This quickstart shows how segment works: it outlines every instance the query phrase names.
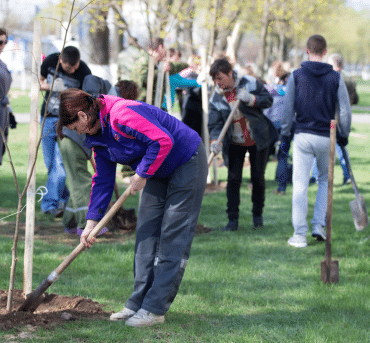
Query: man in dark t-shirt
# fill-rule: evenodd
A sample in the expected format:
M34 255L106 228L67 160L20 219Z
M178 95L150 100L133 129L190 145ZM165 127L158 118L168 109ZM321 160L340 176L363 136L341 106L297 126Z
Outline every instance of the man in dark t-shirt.
M42 211L55 217L61 217L69 197L69 193L65 184L66 174L63 165L62 159L58 145L55 139L56 135L56 124L58 120L59 110L59 93L64 90L70 88L77 88L81 89L85 76L92 74L89 68L84 62L80 60L80 52L76 47L68 46L63 49L62 53L55 53L46 57L41 66L41 84L40 89L46 91L45 98L41 110L41 117L44 121L42 136L42 146L45 164L48 170L47 193L43 198L41 204ZM55 75L54 85L52 84Z

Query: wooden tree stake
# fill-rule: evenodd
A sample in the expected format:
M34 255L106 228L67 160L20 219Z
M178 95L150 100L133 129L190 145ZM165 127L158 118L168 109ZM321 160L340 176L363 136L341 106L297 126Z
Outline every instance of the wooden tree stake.
M32 292L33 253L34 239L35 215L35 196L36 174L36 166L30 175L36 156L37 143L39 120L38 121L39 105L39 95L40 89L39 80L41 60L41 22L35 19L34 26L34 33L32 58L31 102L30 124L29 133L29 150L28 173L27 178L31 178L27 192L26 204L27 202L26 213L25 238L24 263L24 269L23 290L24 296Z

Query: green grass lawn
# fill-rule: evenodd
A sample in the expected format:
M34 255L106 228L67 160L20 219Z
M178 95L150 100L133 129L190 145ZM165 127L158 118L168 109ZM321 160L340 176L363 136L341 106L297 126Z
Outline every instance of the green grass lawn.
M361 79L357 81L356 89L358 94L359 94L359 102L356 106L370 107L370 81L365 81ZM357 111L356 111L356 113L361 113Z
M14 113L30 113L30 90L11 89L9 93L9 99L12 109ZM40 92L39 102L40 104L40 109L43 100L43 96Z
M333 216L332 254L334 259L339 261L339 284L322 284L320 264L325 255L325 245L308 236L308 248L300 249L289 246L286 242L293 232L291 221L291 184L284 197L273 194L276 184L274 180L276 162L269 162L266 173L267 184L264 214L265 226L263 230L252 231L251 192L248 188L249 169L245 168L241 196L240 231L223 233L219 229L227 223L225 191L204 195L199 224L215 229L208 233L195 236L190 259L178 294L166 317L166 323L161 326L140 329L127 327L121 323L104 320L77 320L52 329L38 329L34 338L21 340L25 342L221 342L288 342L325 343L370 342L370 326L369 322L370 300L369 227L359 233L355 229L349 204L355 197L351 185L341 186L342 174L338 163L335 167ZM120 311L133 290L134 234L111 244L99 239L92 249L80 255L48 290L61 295L86 297L105 305L105 311ZM35 239L33 284L35 288L50 274L79 242L64 242L65 235L60 220L51 219L40 213L40 204L36 203L36 225L60 225L60 239L54 242ZM369 135L370 125L354 124L348 147L356 180L366 202L370 205L370 144ZM24 185L27 169L28 125L20 124L16 130L11 130L9 141L20 183ZM17 201L9 165L5 160L0 168L0 216L15 213ZM10 237L3 235L0 240L0 289L8 289L12 241ZM23 256L24 244L21 239L19 244L16 288L21 289L23 284ZM37 185L45 185L46 171L40 154L37 166ZM309 221L311 220L317 184L309 187ZM125 207L137 207L137 196L128 199ZM218 169L220 181L226 181L226 167ZM11 225L16 216L5 219L0 225ZM5 341L6 332L0 330L0 341Z

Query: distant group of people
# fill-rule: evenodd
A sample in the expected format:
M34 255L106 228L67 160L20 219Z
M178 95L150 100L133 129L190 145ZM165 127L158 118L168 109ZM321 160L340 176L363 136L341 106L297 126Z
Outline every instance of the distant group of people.
M181 53L175 49L165 50L163 39L156 39L151 42L147 52L137 45L137 40L130 38L129 45L119 56L119 82L113 86L108 81L93 75L75 47L65 47L62 52L47 56L41 66L41 89L47 93L40 112L43 121L42 144L44 159L48 171L47 194L42 198L41 211L56 217L62 216L66 232L80 235L80 242L89 249L96 240L87 238L106 212L114 190L117 164L130 165L134 174L130 179L131 195L142 190L137 222L134 267L134 289L123 310L111 315L113 321L125 320L127 325L140 327L163 323L165 314L176 296L186 267L206 185L208 170L205 148L202 141L202 131L208 128L210 139L210 150L216 154L221 152L228 170L226 194L228 223L221 231L229 232L239 230L240 192L244 162L248 152L251 174L252 225L255 230L264 227L263 215L265 200L265 168L271 151L278 142L276 179L278 183L277 194L284 195L289 179L293 182L292 211L293 236L287 242L294 247L306 247L308 229L307 218L308 205L307 192L310 182L310 173L316 159L318 188L312 223L312 236L320 240L326 240L325 225L328 178L330 120L337 119L339 131L338 144L343 147L347 144L351 121L351 102L345 82L337 67L323 62L327 52L326 40L321 35L313 35L308 39L306 50L308 58L301 67L291 73L278 61L272 65L273 82L267 83L257 77L252 69L247 67L238 73L226 58L216 59L210 67L209 74L215 86L209 101L209 119L207 128L202 127L201 63L199 55L192 54L187 63L181 62ZM149 56L153 57L156 66L161 62L169 73L171 97L161 101L159 108L145 102L149 61ZM7 105L5 98L10 86L11 78L4 65L0 63L3 78L1 112ZM182 121L166 113L167 106L172 106L176 92L181 100ZM222 143L217 140L235 104L239 104ZM8 34L0 29L0 50L4 45ZM293 141L293 172L290 167L288 154ZM96 173L92 177L88 170L90 160ZM154 85L157 81L157 68L154 78Z

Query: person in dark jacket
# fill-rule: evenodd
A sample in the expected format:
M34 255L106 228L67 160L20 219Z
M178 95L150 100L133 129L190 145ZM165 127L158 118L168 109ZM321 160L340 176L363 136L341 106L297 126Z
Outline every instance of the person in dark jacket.
M63 126L87 135L86 144L93 149L96 163L96 173L93 178L90 203L86 218L87 224L81 236L81 243L90 248L95 239L87 240L88 235L103 216L111 199L114 187L117 163L130 165L136 173L130 179L132 194L143 189L139 207L136 234L134 269L135 282L134 289L123 310L112 315L110 319L114 321L127 319L126 324L130 326L149 326L164 322L164 317L176 295L185 270L206 184L208 170L205 149L199 135L180 121L154 106L137 101L127 100L113 96L105 95L95 98L85 92L75 89L62 92L59 121L57 131L61 134Z
M307 237L308 227L307 222L308 202L307 193L309 182L310 172L314 157L316 157L319 173L318 180L318 188L312 222L312 236L320 240L326 240L325 230L327 202L330 134L330 123L335 117L336 108L339 108L339 119L338 128L345 139L349 136L351 121L351 111L349 99L345 84L341 74L333 70L332 66L322 62L327 52L326 39L320 35L313 35L308 39L306 50L309 60L302 63L302 67L294 71L289 78L284 103L284 115L281 128L281 142L280 149L287 154L289 150L291 129L294 120L293 159L293 185L292 208L292 221L294 229L294 235L288 240L288 244L297 247L302 248L307 246Z
M252 76L243 76L239 78L229 62L225 59L218 59L211 65L210 74L216 84L216 88L210 99L209 106L209 121L208 125L211 142L211 151L217 154L222 150L225 163L228 167L227 200L227 212L229 221L222 231L236 231L238 227L240 196L243 166L246 153L248 150L251 167L253 228L263 227L263 211L265 196L265 169L270 144L277 139L277 132L271 121L263 114L262 109L271 107L273 99L262 83ZM231 111L232 104L238 99L242 100L233 121L229 128L221 146L216 141Z
M41 209L43 213L49 214L55 217L62 217L64 210L69 198L69 192L66 186L66 175L58 145L56 141L56 124L58 120L59 106L59 93L68 88L77 88L81 89L85 76L92 74L86 63L81 60L79 50L73 46L68 46L63 49L61 53L54 53L47 56L41 65L40 72L41 90L46 91L43 103L41 108L42 132L42 139L41 143L45 165L48 173L48 178L46 186L48 191L43 197L41 203Z
M200 87L189 87L184 90L184 99L183 104L181 110L182 121L191 128L195 130L199 135L202 135L203 116L202 101L202 91ZM189 57L188 61L189 67L180 72L180 75L185 78L196 80L198 76L201 71L201 60L200 56L194 54Z

